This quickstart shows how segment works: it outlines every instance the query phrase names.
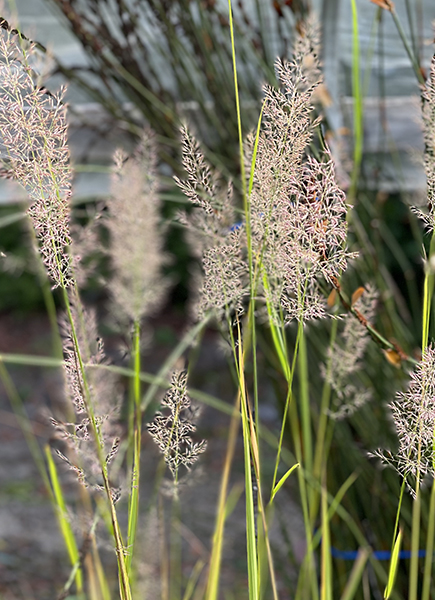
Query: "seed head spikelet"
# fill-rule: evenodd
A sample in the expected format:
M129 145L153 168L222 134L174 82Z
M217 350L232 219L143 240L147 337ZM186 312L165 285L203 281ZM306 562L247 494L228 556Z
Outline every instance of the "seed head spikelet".
M98 482L101 475L101 465L95 443L99 445L107 467L113 461L119 447L118 407L116 401L116 385L113 377L105 371L95 368L106 363L103 343L97 332L95 313L87 310L79 316L73 303L71 307L74 320L77 325L74 339L68 318L64 319L61 324L64 354L65 394L74 408L76 418L74 422L63 422L52 418L51 422L68 447L68 457L62 452L57 453L77 474L79 480L82 484L99 490L103 489ZM83 375L78 362L78 350L87 366ZM89 404L92 403L92 419L89 411ZM84 384L84 375L87 382L87 391ZM92 431L95 423L97 432Z
M328 352L329 368L324 370L324 376L334 391L335 396L330 413L331 418L342 419L351 415L370 399L370 391L359 385L355 376L362 367L362 362L370 337L367 328L350 314L344 317L344 328L339 338ZM376 290L369 284L360 297L353 305L361 314L368 323L372 323L374 319L378 295Z
M179 483L179 471L182 466L189 471L191 467L199 458L200 454L206 450L206 441L192 442L191 434L197 429L194 423L195 415L191 407L191 402L187 392L187 373L183 371L178 371L173 374L170 387L162 401L162 407L166 409L166 415L159 411L153 420L148 426L148 431L159 448L174 478L175 483Z
M396 399L390 405L399 443L398 449L394 454L388 451L379 450L372 454L380 457L384 463L394 466L403 477L412 477L421 483L426 475L435 476L435 444L435 348L431 345L426 348L421 360L410 376L410 381L407 392L398 392ZM408 480L408 487L413 494L415 493L411 484Z
M296 42L294 57L291 62L276 61L276 69L281 85L280 90L267 86L264 110L265 125L260 134L251 204L251 220L254 244L254 254L261 257L261 269L268 283L265 289L266 298L272 305L284 307L286 320L299 319L303 320L325 316L325 302L317 287L320 278L330 282L344 270L350 255L346 248L347 227L345 194L336 184L334 165L328 147L322 152L319 161L308 154L306 149L320 120L312 117L312 95L320 81L317 56L309 52L316 46L309 41L309 31Z
M120 312L135 322L139 322L143 317L151 313L161 303L166 287L161 270L166 259L163 250L162 230L160 224L160 202L158 192L157 157L154 136L150 130L146 130L138 147L131 158L118 150L115 155L115 171L113 175L107 223L111 238L110 245L110 254L115 273L109 285L113 299Z
M32 44L25 50L18 37L3 29L0 33L0 105L1 159L7 169L27 191L32 202L28 210L38 239L43 260L54 286L68 287L72 284L71 261L68 251L71 242L69 230L69 202L71 191L71 172L67 139L66 109L63 103L64 89L54 96L44 89L29 64L29 58L35 50Z
M195 312L200 320L208 311L213 310L220 319L231 310L240 312L242 308L242 300L247 292L247 264L243 257L243 251L245 234L243 224L237 224L233 202L233 190L230 183L226 189L220 189L217 183L217 177L207 164L196 140L184 127L182 133L183 163L188 178L184 180L175 177L176 182L195 207L191 215L179 214L179 220L188 227L188 238L196 255L202 259L203 279Z
M432 59L430 74L422 93L422 111L424 140L425 144L424 165L427 181L427 212L424 212L418 208L412 208L423 221L429 232L433 232L435 228L435 54Z
M345 195L336 182L334 165L328 147L319 153L319 159L310 156L307 150L320 119L313 117L312 96L320 81L315 28L310 25L296 41L292 62L276 61L276 69L281 88L266 86L262 128L259 136L252 191L249 199L252 254L255 258L254 271L260 273L260 280L264 283L263 296L267 303L273 306L277 315L283 308L286 322L326 316L326 302L319 290L319 280L330 283L340 276L351 256L346 247L347 232ZM248 297L249 283L245 226L232 206L231 197L220 194L215 179L196 142L184 127L183 132L183 163L188 177L184 180L175 180L197 209L192 215L182 217L182 221L194 232L196 253L202 256L204 282L200 292L199 315L214 308L221 317L231 309L242 311L244 297ZM252 155L252 136L247 141L248 155ZM256 290L256 297L261 296L261 290ZM235 219L228 225L228 217Z

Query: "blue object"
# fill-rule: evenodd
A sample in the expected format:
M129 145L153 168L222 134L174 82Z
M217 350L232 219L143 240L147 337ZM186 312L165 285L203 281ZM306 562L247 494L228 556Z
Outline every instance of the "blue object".
M358 555L358 551L341 551L334 547L331 547L331 555L335 558L346 560L356 560ZM373 551L372 556L378 560L383 561L391 559L391 551ZM408 550L401 550L399 553L399 559L410 559L412 553ZM426 550L418 550L418 557L421 558L426 556Z

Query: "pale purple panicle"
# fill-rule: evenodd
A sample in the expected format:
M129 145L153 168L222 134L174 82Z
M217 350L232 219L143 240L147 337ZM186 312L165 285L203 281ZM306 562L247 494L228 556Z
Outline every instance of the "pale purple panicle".
M424 165L427 181L427 211L423 212L420 208L413 207L413 211L422 219L429 232L434 231L435 227L435 55L432 60L429 78L423 88L422 97L422 111L424 140L425 144Z
M200 455L206 450L207 441L193 442L191 435L196 429L195 422L195 414L191 407L191 402L187 392L187 373L183 371L178 371L173 374L170 388L161 402L163 409L166 409L165 414L158 412L148 426L148 430L163 456L176 482L178 482L179 469L183 466L189 471L194 463L198 460Z
M71 308L74 321L77 325L73 336L69 320L65 317L61 324L64 354L65 395L74 408L75 422L63 422L51 417L51 422L68 449L67 456L62 452L57 451L58 456L68 464L70 468L76 472L80 483L88 487L102 491L103 489L99 481L101 474L101 466L96 445L99 444L107 466L114 460L120 445L119 409L117 402L116 382L113 375L104 369L98 368L107 363L102 340L98 336L95 313L87 310L78 311L72 302ZM93 424L90 415L90 404L92 404L92 411L97 431L93 431ZM79 362L79 355L83 361L86 383ZM119 497L120 490L112 489L111 494Z
M363 405L371 399L370 391L358 382L357 373L363 366L363 358L368 344L371 338L366 326L359 322L352 314L348 313L344 318L344 329L333 346L328 352L328 368L323 370L323 375L334 391L334 396L329 415L333 418L339 420L350 416ZM372 286L368 285L362 295L353 305L368 323L372 323L375 315L378 293Z
M137 322L151 313L160 305L167 287L161 271L166 259L163 249L163 239L160 221L160 202L158 191L157 156L154 135L150 130L145 130L140 143L130 158L118 149L114 158L115 166L111 188L111 196L108 206L108 217L106 222L110 233L110 255L114 271L109 287L118 312Z
M353 256L346 249L347 230L345 193L337 186L333 161L327 147L316 160L306 150L321 119L313 119L312 96L320 82L315 33L309 26L304 35L298 37L292 62L276 61L276 70L282 89L266 86L262 128L259 136L252 191L248 201L254 272L258 275L259 289L255 291L256 297L265 299L271 309L269 316L283 314L287 323L294 319L304 320L325 316L326 301L318 286L320 279L333 286L347 265L347 260ZM231 206L231 195L223 195L195 140L184 127L182 131L183 145L183 162L187 175L185 180L176 179L178 185L197 208L192 215L182 217L182 221L190 228L196 252L202 259L204 279L200 294L200 315L213 308L221 317L233 308L240 314L243 308L243 299L248 297L250 284L247 261L247 235L245 223ZM254 139L251 134L245 146L249 158L253 155ZM247 173L251 165L247 162Z
M312 95L321 81L316 54L315 32L308 31L297 43L292 62L277 60L276 69L282 87L278 90L267 85L263 128L260 135L254 177L254 185L250 200L251 210L251 223L254 241L254 254L261 257L265 299L278 310L280 306L284 309L286 320L305 320L325 316L325 299L318 289L319 278L332 284L345 268L350 255L346 248L347 229L346 218L347 207L344 192L337 186L333 162L328 148L323 152L320 161L306 153L319 119L312 119Z
M390 405L399 443L396 453L380 450L372 454L381 458L384 463L392 465L404 477L412 476L413 482L408 480L408 487L412 493L416 494L411 484L421 483L426 475L435 476L435 348L431 345L426 348L421 360L410 376L410 381L407 392L398 392L395 400Z
M233 206L233 191L230 183L226 189L221 189L218 185L216 176L207 164L196 139L183 127L182 135L183 165L188 177L183 180L175 178L176 182L195 207L191 215L179 214L179 220L188 227L188 239L195 254L202 259L203 273L199 298L195 311L198 318L202 318L208 310L214 310L221 317L233 310L239 313L242 311L242 301L247 291L247 262L243 259L244 227L237 223L236 213Z
M72 177L67 140L66 108L63 103L64 89L54 96L43 88L35 73L29 65L29 60L35 47L31 45L25 50L21 47L19 38L8 31L1 30L0 39L0 126L1 160L8 173L26 189L32 202L28 210L39 244L39 249L48 273L54 286L69 287L72 282L71 261L68 249L71 242L69 230L69 204Z

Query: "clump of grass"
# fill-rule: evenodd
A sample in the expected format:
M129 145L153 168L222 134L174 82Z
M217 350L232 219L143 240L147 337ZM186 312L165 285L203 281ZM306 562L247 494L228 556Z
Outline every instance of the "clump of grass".
M361 580L369 581L366 563L369 559L378 579L371 586L387 583L385 597L393 592L402 534L399 524L405 484L411 485L414 497L411 532L410 600L417 598L421 501L424 478L434 476L434 350L428 339L433 281L430 267L426 272L422 355L406 392L400 392L391 406L399 440L397 455L378 453L386 462L393 462L403 481L393 538L390 576L368 551L368 542L342 499L358 477L352 473L333 495L328 468L333 432L341 426L338 417L354 415L370 394L354 382L371 336L385 350L396 353L398 366L410 359L395 342L391 342L372 326L376 293L368 286L358 289L347 303L341 280L354 253L348 249L348 203L336 180L334 161L321 132L321 120L313 111L313 96L321 81L316 28L309 23L300 28L291 61L276 60L278 87L266 86L257 130L244 141L237 81L234 29L230 2L229 18L240 147L241 186L223 185L186 126L181 130L184 174L175 180L193 206L190 214L180 214L203 272L195 315L201 322L189 334L191 340L175 348L161 371L166 375L206 321L215 318L229 343L236 390L208 573L200 575L205 564L199 559L186 582L180 564L180 538L171 530L169 556L162 550L160 584L155 586L165 600L180 598L183 584L185 600L193 596L215 600L219 594L225 523L236 501L228 489L239 419L242 425L243 445L248 596L253 600L269 595L278 600L284 580L278 572L273 533L273 514L294 471L297 477L307 550L290 593L297 598L330 599L338 588L346 600L357 596ZM31 202L28 212L33 225L38 252L53 287L60 289L66 312L61 326L66 394L75 416L51 421L65 445L57 453L92 495L85 496L84 505L95 513L83 546L89 545L101 516L113 538L117 558L120 599L130 600L140 560L138 538L140 510L147 499L140 497L143 413L158 386L167 387L169 382L142 372L141 340L147 318L162 305L167 284L160 273L167 258L163 251L156 138L148 128L132 155L116 152L111 194L101 218L109 232L113 277L108 285L117 320L130 329L131 365L126 370L107 363L94 314L82 304L79 288L80 266L70 233L71 172L64 101L43 88L31 65L34 46L5 25L0 44L0 111L4 172L27 188ZM187 387L188 372L175 370L159 410L147 427L173 477L173 524L180 528L182 468L188 472L206 450L206 441L192 441L197 414L189 399L199 392ZM340 342L336 320L332 322L330 342L323 345L326 368L320 407L313 403L314 367L309 358L310 320L327 321L331 289L349 311ZM96 549L89 568L86 547L79 553L65 524L66 515L60 515L74 565L63 595L76 583L78 593L83 592L81 573L86 565L91 600L111 597ZM278 435L265 429L261 422L262 395L259 344L273 365L273 376L284 409ZM432 223L435 62L424 95L424 121L426 129L426 167L429 183L429 214L423 218L428 226ZM336 520L363 550L349 575L332 561L332 541ZM431 498L423 588L423 600L429 599L435 521L435 484ZM131 378L124 426L120 421L115 371ZM54 462L47 459L58 510L66 511ZM274 448L273 475L264 459L263 437ZM120 465L126 465L128 486L118 486ZM231 413L228 405L203 394L202 399ZM119 517L125 495L128 499L126 527ZM84 235L90 246L97 240L90 228ZM164 530L163 500L159 494L160 523ZM153 383L143 399L142 380ZM291 438L291 454L286 447L287 428ZM164 490L158 477L156 492ZM166 548L164 532L159 547Z

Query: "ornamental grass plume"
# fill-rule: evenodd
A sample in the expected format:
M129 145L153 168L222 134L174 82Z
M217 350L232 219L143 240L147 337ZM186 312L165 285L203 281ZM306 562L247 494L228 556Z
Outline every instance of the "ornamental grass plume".
M425 142L424 163L425 172L427 180L427 212L424 212L418 208L413 208L414 212L422 219L429 232L433 232L435 228L435 128L435 54L432 59L430 73L429 77L422 91L422 111L424 142Z
M67 140L66 108L63 102L64 88L56 96L47 91L30 65L36 46L25 42L16 33L2 29L0 37L0 114L1 148L0 157L7 174L20 183L27 191L32 202L28 210L39 244L40 253L54 287L69 287L72 283L72 265L68 250L71 240L69 230L69 203L72 177Z
M377 450L373 455L381 458L383 463L393 466L401 476L407 480L408 488L414 496L416 494L413 487L407 479L412 476L417 489L426 475L435 478L435 347L431 345L426 348L421 360L410 376L410 381L407 392L398 392L395 400L389 405L392 411L392 415L398 438L399 446L395 454L389 451Z
M166 408L168 413L157 412L153 420L148 426L148 431L164 457L166 463L172 474L176 486L180 483L179 472L181 467L185 467L189 471L194 463L198 460L200 455L206 450L207 442L203 440L199 442L192 442L191 434L196 430L195 421L198 416L192 408L190 399L187 392L187 371L175 371L172 377L171 385L161 402L162 407Z
M307 151L315 129L320 126L320 118L313 118L313 95L321 80L317 52L317 32L310 23L296 42L292 62L276 61L276 70L282 89L265 86L264 126L260 134L254 174L254 182L250 203L254 254L261 259L261 271L266 301L275 308L277 314L282 307L287 323L293 319L304 320L326 316L325 300L318 287L319 280L324 279L331 285L344 269L351 255L346 248L347 231L345 194L336 184L334 165L328 147L319 153L321 161L309 155Z
M249 197L248 208L254 270L259 273L262 290L255 290L278 315L283 310L286 322L326 316L326 302L318 287L321 279L332 285L347 266L347 260L353 256L346 248L347 231L345 194L336 184L334 165L327 146L319 154L320 160L310 155L307 149L320 122L320 118L313 118L313 95L320 81L315 28L309 25L297 40L292 62L276 61L276 70L282 89L266 86L262 128L259 136L252 191ZM247 237L245 223L235 218L236 210L231 206L232 195L219 193L216 182L194 138L184 128L182 132L183 142L183 164L188 177L183 180L176 179L178 185L198 209L191 215L182 219L196 235L195 246L201 250L204 278L200 296L200 315L211 308L221 313L235 308L240 313L249 288ZM253 139L251 135L247 141L248 154L253 155Z
M160 201L158 193L157 155L154 134L147 128L133 155L129 158L122 150L117 150L114 157L115 169L112 179L111 196L108 206L109 215L106 221L110 234L110 247L109 251L114 271L109 287L114 303L121 314L135 322L140 322L143 317L152 313L161 302L167 287L161 272L162 266L167 260L163 250L163 233L160 223Z
M243 252L245 232L242 224L236 224L236 212L233 203L233 189L231 183L223 190L218 185L218 178L206 162L197 140L183 127L181 131L183 163L187 178L183 180L175 178L176 183L195 207L192 214L179 213L179 220L187 226L189 242L196 256L202 259L204 277L200 285L199 298L195 311L199 320L210 310L215 311L220 318L234 311L240 315L243 309L243 298L247 293L247 264L243 257Z
M92 459L96 478L90 481L86 470L79 461L60 453L61 458L75 471L82 483L104 490L110 512L111 526L118 558L118 569L120 592L123 600L131 600L130 583L126 566L125 549L115 506L119 495L109 480L108 468L120 444L115 435L109 450L106 448L105 423L111 421L101 406L95 379L89 371L87 361L102 361L101 348L95 352L89 351L89 338L86 332L86 317L79 296L71 258L70 218L71 172L67 139L66 109L62 101L63 91L58 95L53 95L44 88L29 63L36 46L32 44L25 47L23 39L17 31L10 29L3 20L0 35L0 155L7 173L25 187L32 202L28 210L39 245L38 249L54 287L59 287L63 290L67 319L67 330L64 349L65 355L64 367L69 386L69 394L78 413L77 422L64 424L55 420L55 426L80 454L81 445L90 442L94 445L89 455Z
M73 321L79 325L73 334L69 320L65 318L61 324L64 354L65 396L74 408L75 422L64 422L51 418L51 422L60 438L66 443L66 456L62 451L56 450L59 457L68 464L70 468L76 472L79 482L85 486L95 490L104 491L101 481L101 465L99 461L99 452L103 455L107 468L114 459L120 446L119 406L117 402L115 380L111 373L98 367L106 364L106 360L103 342L98 335L95 312L87 310L80 315L72 304ZM120 488L111 488L112 499L116 502L120 496ZM83 372L78 363L78 354L87 365ZM92 420L89 413L90 403L92 407ZM93 430L93 421L96 426L96 431Z
M338 340L334 343L333 347L328 349L328 367L323 370L323 375L334 391L335 397L328 415L337 420L351 416L355 411L369 401L371 396L369 391L361 386L355 381L357 372L363 367L362 361L368 344L371 338L366 326L356 319L352 314L348 313L344 318L344 328ZM351 304L357 310L368 323L372 323L375 315L378 293L372 286L368 285L357 300Z

